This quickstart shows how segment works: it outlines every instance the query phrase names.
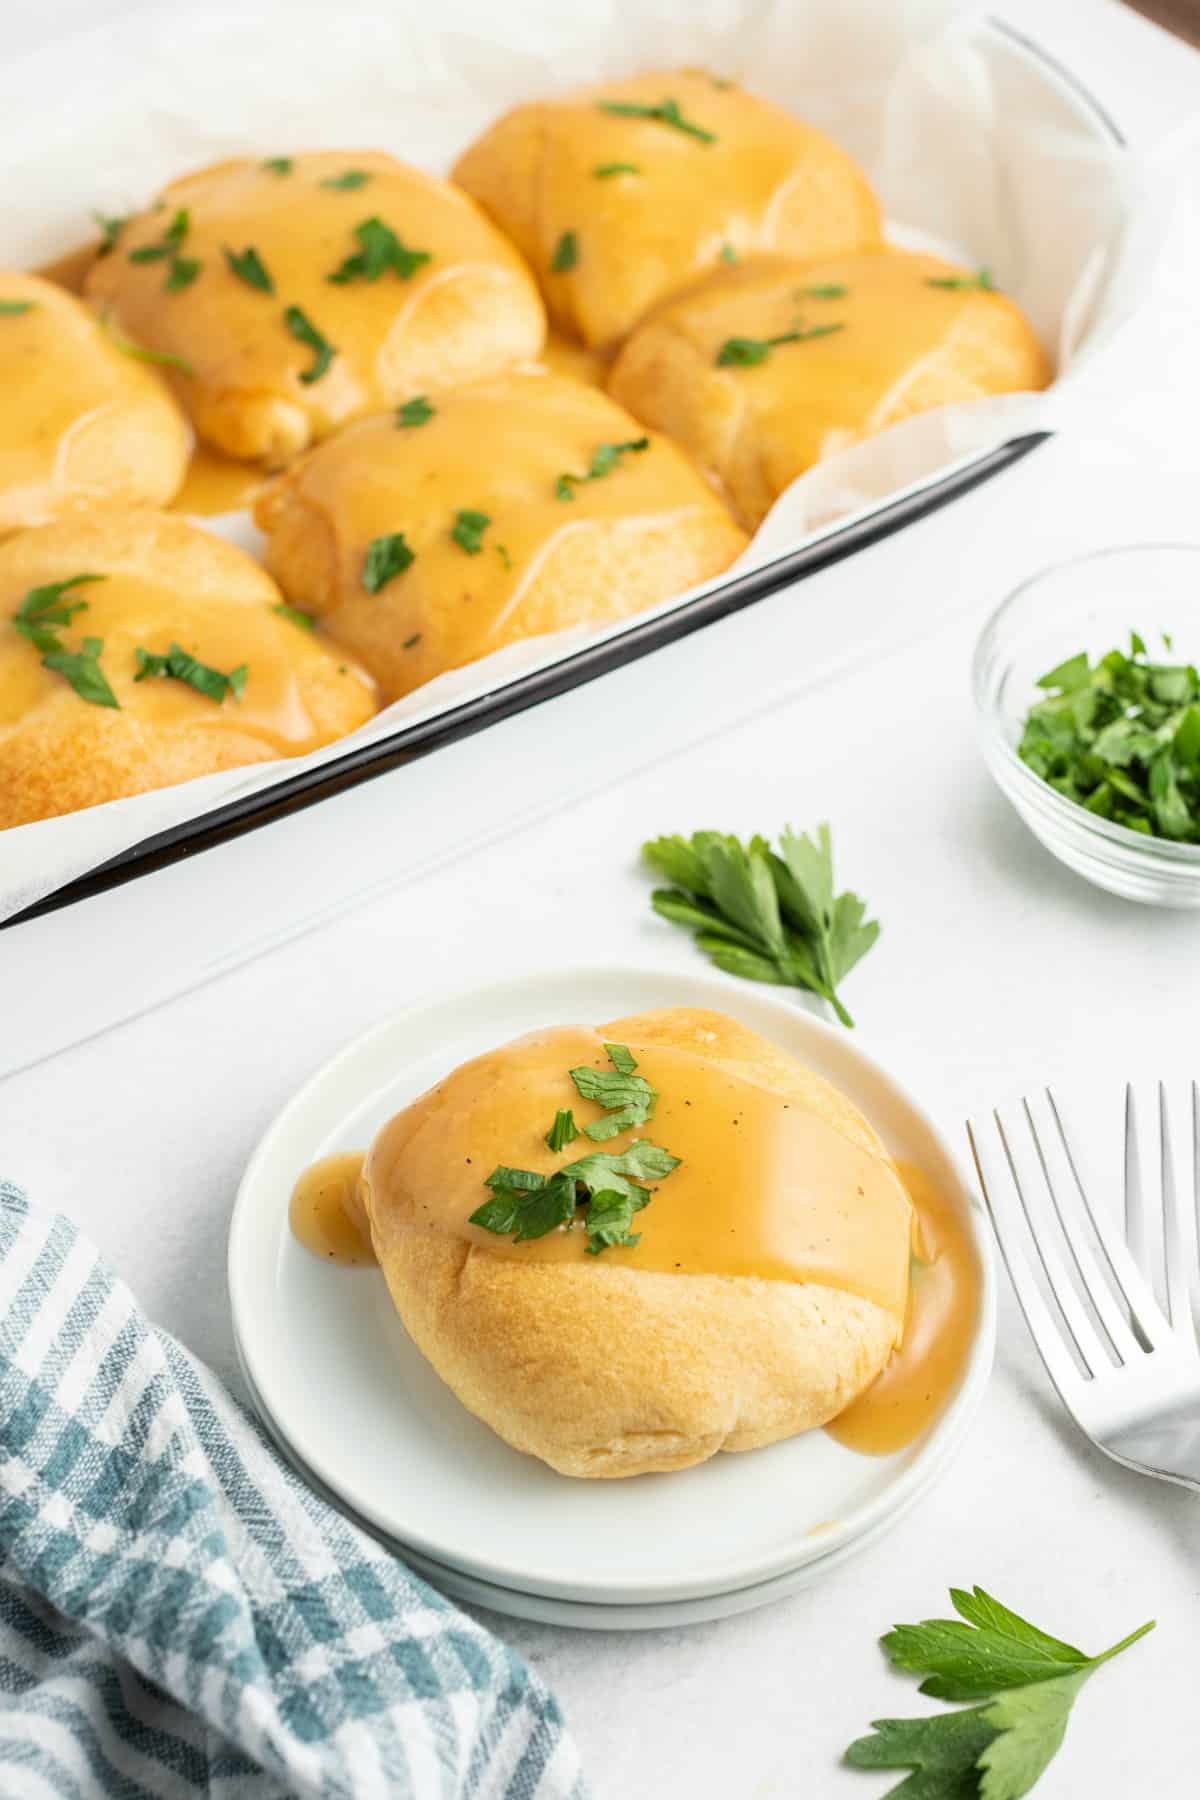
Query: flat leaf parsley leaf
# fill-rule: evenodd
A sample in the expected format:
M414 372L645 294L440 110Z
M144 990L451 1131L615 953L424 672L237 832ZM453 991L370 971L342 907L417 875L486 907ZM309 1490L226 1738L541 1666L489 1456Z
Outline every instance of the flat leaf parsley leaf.
M827 999L843 1025L853 1024L836 991L842 980L875 943L880 926L866 919L866 904L851 891L835 896L829 827L822 824L814 840L786 829L780 836L780 855L760 836L745 844L736 838L711 831L654 840L642 846L645 860L675 885L653 891L651 905L660 916L697 932L697 944L721 970L748 979L809 989Z
M353 230L360 246L359 251L349 256L327 278L331 283L344 284L356 279L375 282L390 270L403 280L410 280L419 269L431 260L431 252L409 248L385 222L375 215L360 222Z
M403 531L377 537L370 542L365 557L361 583L369 593L377 593L392 579L406 570L415 561L415 553L406 541Z
M666 98L655 105L617 101L602 101L597 103L600 110L614 116L631 118L657 122L667 125L706 144L717 142L717 134L685 118L677 101L672 98Z
M136 682L159 677L170 678L190 687L220 705L228 694L238 699L242 694L248 674L247 664L240 665L227 674L201 662L177 643L172 643L166 655L147 652L139 646L135 651L138 668L134 678Z
M603 478L619 466L620 459L627 454L645 452L649 447L650 441L647 436L625 442L601 444L593 454L587 471L583 476L565 472L558 477L555 490L556 498L561 501L572 501L575 497L575 488L583 483Z
M325 374L337 353L335 347L328 342L299 306L291 305L284 312L284 323L291 336L314 351L316 358L309 368L300 372L299 379L305 385L311 385Z
M986 1700L987 1704L914 1719L873 1721L872 1734L849 1745L845 1759L851 1766L868 1769L905 1769L913 1772L889 1793L905 1800L1018 1800L1030 1791L1060 1748L1074 1701L1090 1675L1154 1627L1150 1621L1094 1658L1046 1634L977 1587L970 1591L952 1589L950 1598L960 1618L897 1626L880 1641L896 1668L927 1675L920 1691L942 1698Z
M744 367L757 365L767 360L773 348L795 342L805 342L837 333L845 328L842 322L802 327L765 339L733 336L725 340L720 347L715 359L716 366L723 367L727 366Z

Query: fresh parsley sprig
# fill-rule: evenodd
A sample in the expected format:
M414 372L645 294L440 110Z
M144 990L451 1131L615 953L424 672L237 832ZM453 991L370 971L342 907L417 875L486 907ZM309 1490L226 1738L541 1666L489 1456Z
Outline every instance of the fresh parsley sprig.
M717 142L717 134L685 118L676 99L666 98L655 105L617 101L602 101L597 103L599 110L615 116L658 122L671 127L708 145Z
M1139 832L1188 843L1200 843L1200 674L1194 664L1151 659L1142 635L1133 632L1128 653L1114 648L1093 664L1084 651L1065 660L1042 676L1037 684L1048 696L1033 706L1025 721L1017 753L1029 768L1059 792L1096 815Z
M735 837L711 831L656 839L643 845L644 860L674 884L651 894L651 905L662 917L697 932L696 943L721 970L747 979L805 988L825 997L844 1026L854 1024L838 995L838 985L878 939L879 925L866 919L866 904L852 891L835 896L830 830L822 823L814 839L786 828L780 835L778 854L761 835L744 844Z
M577 266L579 259L579 245L578 234L573 230L565 230L558 239L550 262L551 273L565 273Z
M408 544L403 531L380 536L370 541L364 560L361 585L370 593L376 594L389 582L408 568L415 559L415 553Z
M435 409L426 396L419 395L397 406L395 420L397 427L408 429L419 427L435 416Z
M291 174L293 167L293 159L288 156L275 156L260 160L259 166L265 171L277 177L283 177Z
M375 282L390 270L402 280L410 280L431 258L431 252L407 247L390 226L377 216L371 216L354 227L354 235L360 246L359 250L346 258L326 279L332 283L342 285L357 279Z
M85 637L79 650L57 649L42 657L43 665L66 679L79 697L89 703L119 710L120 705L100 665L100 660L103 650L103 640L95 637Z
M240 253L227 246L223 250L230 272L250 286L269 295L275 292L274 281L254 246L248 246Z
M469 509L459 509L455 515L455 522L451 531L452 540L466 553L472 555L479 554L483 548L483 534L492 522L491 516L480 511Z
M773 348L790 343L807 341L828 336L845 329L844 323L838 322L801 327L764 339L741 336L730 337L722 343L715 358L716 367L730 366L741 367L755 366L767 360Z
M14 299L0 298L0 317L10 317L23 315L34 309L36 302L26 299Z
M69 625L75 616L88 608L88 600L65 601L64 596L83 586L106 579L103 574L81 573L61 581L36 587L26 594L13 618L14 629L43 653L60 651L63 647L57 628Z
M337 352L299 306L293 305L285 309L284 318L285 326L291 336L314 351L314 360L309 368L300 372L299 379L304 385L310 385L322 377L327 371Z
M357 191L367 184L370 178L369 172L357 169L349 169L335 176L324 178L318 183L321 187L337 191Z
M166 655L148 652L140 646L136 648L137 672L134 677L135 682L161 677L176 680L219 704L229 695L240 699L248 674L248 665L240 665L227 674L203 663L177 643L172 642Z
M920 1691L944 1700L985 1700L984 1704L918 1718L875 1720L871 1735L852 1742L844 1757L853 1768L913 1771L888 1794L907 1800L1018 1800L1032 1789L1061 1746L1072 1707L1089 1676L1154 1628L1151 1620L1094 1658L1032 1626L977 1586L971 1591L950 1589L950 1600L960 1618L897 1626L880 1641L896 1668L925 1676Z
M575 488L587 482L603 478L619 466L621 458L628 454L645 452L649 447L651 442L647 436L620 443L603 443L595 450L585 474L563 473L556 479L555 496L560 501L572 501L575 497Z
M578 1208L586 1207L583 1221L588 1237L587 1252L594 1255L616 1244L631 1248L639 1238L628 1230L634 1214L648 1204L652 1195L645 1182L663 1180L681 1161L662 1148L639 1139L618 1154L595 1151L549 1175L500 1165L485 1179L492 1196L470 1216L470 1222L499 1235L511 1236L518 1243L543 1236L557 1228L573 1229Z
M202 270L201 260L183 256L182 249L190 230L191 218L189 208L178 208L158 241L135 248L128 253L128 260L136 265L164 260L168 263L167 277L164 285L167 291L177 291L191 285Z
M925 284L933 288L952 291L973 290L989 292L997 291L996 283L989 269L984 267L969 276L941 277L927 277Z
M658 1094L648 1080L635 1073L637 1063L625 1046L605 1046L614 1066L612 1070L602 1070L586 1064L572 1069L568 1072L581 1098L598 1102L609 1116L584 1125L583 1132L594 1141L604 1141L627 1129L646 1123L653 1117Z

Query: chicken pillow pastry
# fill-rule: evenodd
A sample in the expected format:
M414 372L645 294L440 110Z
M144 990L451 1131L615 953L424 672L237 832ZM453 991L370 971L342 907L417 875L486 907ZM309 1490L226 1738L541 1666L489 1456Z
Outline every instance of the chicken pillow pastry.
M415 395L394 411L360 422L319 447L269 484L257 500L256 519L268 536L264 559L291 601L318 614L326 633L362 659L389 701L442 673L517 641L571 626L613 623L718 574L741 552L747 540L716 495L675 444L644 429L600 390L550 373L515 372L435 396Z
M183 413L162 381L103 328L90 310L65 290L34 275L0 272L0 533L42 523L67 509L113 503L167 504L182 484L193 437Z
M14 534L0 546L0 829L229 768L305 753L359 726L375 711L375 684L343 651L332 652L290 616L274 583L246 553L182 518L145 509L115 507Z
M872 1126L844 1094L769 1041L720 1013L674 1007L608 1023L543 1030L463 1064L384 1125L368 1152L359 1189L375 1254L411 1339L467 1408L508 1442L569 1476L610 1478L686 1468L722 1451L747 1451L825 1424L849 1406L879 1374L904 1330L913 1207Z
M453 174L514 240L538 275L554 324L592 346L612 345L628 333L649 306L703 270L754 252L773 251L813 258L850 252L879 242L880 216L874 193L855 162L826 136L770 103L697 70L674 70L605 81L514 109L489 128L459 159Z
M913 414L994 394L1045 387L1050 369L1029 322L1016 304L995 289L986 271L972 272L928 255L888 250L812 263L765 257L708 276L657 308L624 345L609 377L609 392L647 425L670 433L711 477L747 529L754 530L783 490L811 465Z
M288 157L229 160L172 182L154 207L129 221L110 253L97 259L86 277L85 293L123 331L170 360L172 382L202 438L233 457L280 463L351 419L413 392L483 377L538 354L545 336L544 312L533 279L516 251L464 192L381 153L324 151Z

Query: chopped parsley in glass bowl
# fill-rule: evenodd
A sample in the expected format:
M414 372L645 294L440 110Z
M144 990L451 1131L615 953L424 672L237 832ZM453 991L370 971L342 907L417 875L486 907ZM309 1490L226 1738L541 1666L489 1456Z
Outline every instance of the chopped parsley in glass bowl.
M986 762L998 785L1035 835L1062 862L1100 887L1129 899L1179 908L1200 907L1200 674L1200 545L1159 545L1109 549L1048 569L1015 591L988 622L975 652L973 682Z

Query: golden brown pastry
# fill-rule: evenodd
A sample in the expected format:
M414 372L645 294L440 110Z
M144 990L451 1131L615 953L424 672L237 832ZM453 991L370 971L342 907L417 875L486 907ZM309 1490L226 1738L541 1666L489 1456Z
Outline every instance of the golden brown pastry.
M579 624L602 624L623 618L719 573L741 552L746 538L682 453L667 440L647 433L599 390L550 374L522 371L411 403L348 428L271 483L257 501L256 518L269 537L264 560L289 597L318 613L328 634L363 658L388 700L513 642Z
M362 724L375 711L375 684L344 653L327 649L311 632L278 611L282 599L274 583L243 551L181 518L145 509L115 507L16 534L0 545L0 828L38 820L218 770L305 753Z
M183 481L192 442L188 423L165 386L149 368L121 349L85 306L61 288L32 274L0 273L0 533L41 523L70 508L112 503L167 504Z
M453 175L509 234L538 275L554 323L591 346L609 346L629 332L650 305L694 276L731 258L771 250L804 257L824 257L872 246L880 239L880 215L873 192L857 165L827 137L771 104L697 70L675 70L606 81L512 110L491 127L458 159Z
M171 378L201 437L232 456L278 464L351 419L412 393L486 376L540 351L545 331L544 311L529 272L511 246L464 193L381 152L322 151L286 158L226 161L171 183L155 207L129 222L112 252L96 261L86 279L85 293L140 342L184 361Z
M464 1064L388 1122L368 1152L361 1189L376 1255L409 1335L466 1407L511 1444L571 1476L613 1477L684 1468L721 1451L749 1450L828 1422L876 1377L901 1333L907 1302L911 1216L909 1199L871 1126L846 1097L773 1044L718 1012L673 1008L618 1020L601 1028L567 1027L536 1033ZM468 1222L488 1193L484 1180L498 1165L547 1175L588 1154L620 1155L640 1139L682 1159L665 1177L650 1182L650 1202L634 1214L636 1240L589 1253L587 1216L522 1243ZM571 1108L580 1127L606 1115L571 1084L570 1069L612 1070L609 1044L625 1046L658 1096L651 1121L595 1143L583 1134L555 1153L543 1139L558 1110Z
M927 255L887 250L815 263L765 257L705 278L658 308L622 348L608 380L611 393L646 423L675 437L717 483L748 530L755 529L784 488L814 463L913 414L988 395L1046 386L1050 368L1027 319L1015 303L986 284L988 278Z

